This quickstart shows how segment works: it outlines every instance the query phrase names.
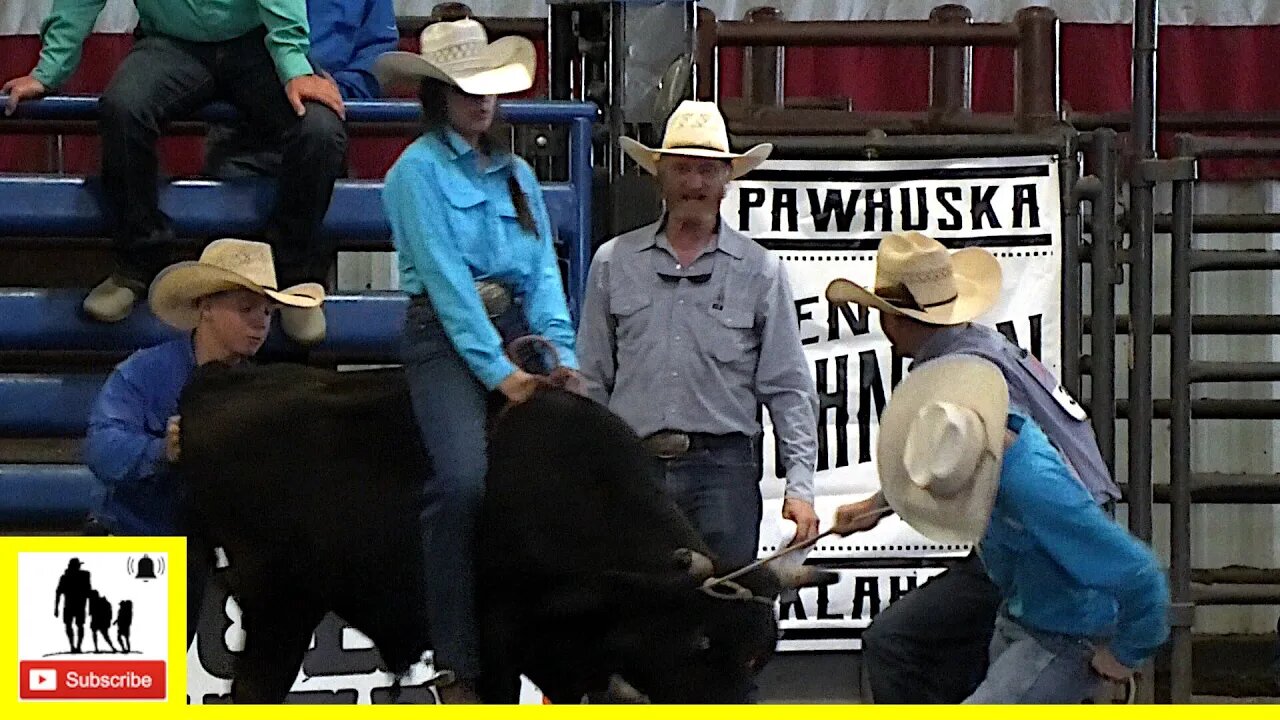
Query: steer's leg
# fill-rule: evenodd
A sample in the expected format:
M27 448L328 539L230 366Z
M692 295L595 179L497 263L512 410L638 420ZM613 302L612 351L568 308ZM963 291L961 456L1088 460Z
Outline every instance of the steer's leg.
M276 596L241 602L242 622L245 632L245 646L237 658L231 692L233 702L240 704L276 704L284 702L297 676L315 628L324 613L313 607L305 598Z

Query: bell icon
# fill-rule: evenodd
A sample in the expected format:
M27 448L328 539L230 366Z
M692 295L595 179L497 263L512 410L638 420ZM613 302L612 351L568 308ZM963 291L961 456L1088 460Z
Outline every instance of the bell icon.
M144 555L138 562L136 578L142 580L156 579L154 563L148 556Z

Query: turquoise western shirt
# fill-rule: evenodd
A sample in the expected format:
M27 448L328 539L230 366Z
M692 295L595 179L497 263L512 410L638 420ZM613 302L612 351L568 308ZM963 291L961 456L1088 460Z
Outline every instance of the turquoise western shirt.
M241 36L262 25L267 29L266 44L282 83L313 72L307 57L310 48L306 0L135 0L140 19L139 26L144 33L163 35L194 42L221 42ZM42 48L38 64L31 74L49 89L56 89L70 76L79 63L83 44L107 0L54 0L50 14L41 26Z
M538 179L527 162L509 153L494 153L483 168L478 167L478 154L456 131L430 132L409 145L387 174L382 198L398 254L401 289L410 294L428 294L445 329L472 372L491 390L517 368L504 354L501 337L489 319L475 286L477 280L493 280L507 285L522 299L529 330L546 338L556 347L563 365L576 369L575 334L568 310L549 217ZM525 231L519 223L507 183L514 176L527 199L538 229L536 235Z

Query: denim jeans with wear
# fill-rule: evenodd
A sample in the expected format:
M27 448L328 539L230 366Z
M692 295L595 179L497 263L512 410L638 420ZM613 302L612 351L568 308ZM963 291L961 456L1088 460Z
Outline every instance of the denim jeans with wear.
M425 556L427 609L436 669L452 671L459 679L475 681L480 673L475 597L474 554L476 524L484 491L487 466L486 426L491 396L456 350L427 297L415 295L407 310L401 354L424 447L433 467L425 480L425 505L421 516ZM495 322L507 342L524 332L520 304L513 304L504 317Z
M1084 638L1032 630L1001 613L997 618L990 649L990 663L986 678L965 703L970 704L1080 704L1093 697L1103 680L1090 666L1095 646Z
M757 558L762 506L759 484L762 473L758 443L748 436L726 436L705 446L695 444L687 453L672 459L653 458L652 470L659 485L673 500L720 560L723 568L738 568L753 561Z
M296 116L264 43L265 29L261 28L225 42L197 43L159 35L139 35L99 100L103 158L102 175L104 197L114 216L120 275L145 285L169 262L174 229L159 207L157 141L165 124L195 111L216 99L230 102L265 135L280 136L282 144L281 176L274 210L262 236L272 244L280 287L306 281L324 282L336 252L336 238L323 238L319 231L344 161L348 134L342 120L330 109L316 102L305 102L306 115Z

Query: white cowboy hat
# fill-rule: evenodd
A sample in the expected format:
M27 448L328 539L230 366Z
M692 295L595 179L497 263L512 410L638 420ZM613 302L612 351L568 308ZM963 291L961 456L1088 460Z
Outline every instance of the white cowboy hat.
M998 299L1002 281L1001 267L991 253L981 248L966 248L952 254L939 242L916 231L903 234L889 234L882 239L876 258L875 290L871 292L847 279L836 279L826 289L827 301L838 304L851 303L874 307L884 312L910 317L933 325L956 325L975 319L991 308Z
M774 147L768 143L759 144L744 153L730 153L727 128L723 117L715 103L685 100L677 107L668 120L661 148L650 148L631 138L620 137L621 146L640 167L651 174L656 174L658 158L662 155L678 155L730 160L732 165L731 179L735 179L753 170L767 159Z
M985 534L998 488L1008 412L1008 388L1000 370L990 362L970 355L939 358L912 370L896 388L879 423L876 463L886 503L909 525L928 538L941 543L976 543Z
M162 270L150 285L149 304L154 316L179 330L191 330L197 325L199 318L197 303L203 297L227 290L246 289L287 306L303 308L316 308L324 301L324 287L317 283L304 283L278 291L271 247L264 243L233 239L220 239L212 242L204 249L199 260L176 263Z
M503 37L489 44L485 28L478 22L469 18L451 22L438 22L428 25L420 34L420 53L393 51L380 55L375 64L374 73L382 84L389 85L431 77L453 85L471 95L499 95L523 91L532 87L537 66L535 46L528 39L517 36Z

